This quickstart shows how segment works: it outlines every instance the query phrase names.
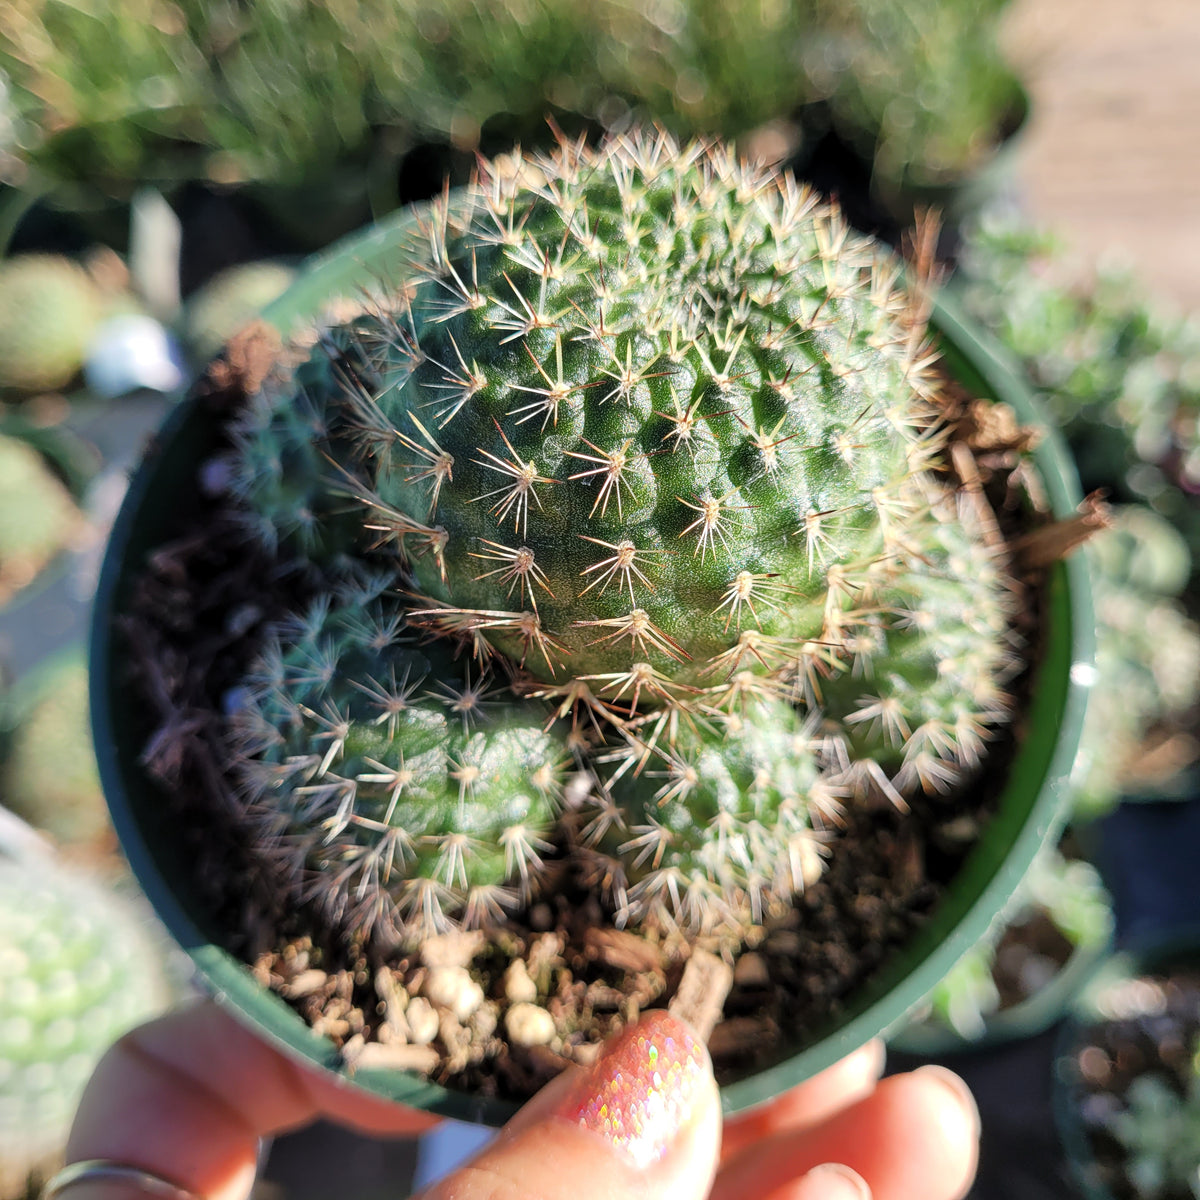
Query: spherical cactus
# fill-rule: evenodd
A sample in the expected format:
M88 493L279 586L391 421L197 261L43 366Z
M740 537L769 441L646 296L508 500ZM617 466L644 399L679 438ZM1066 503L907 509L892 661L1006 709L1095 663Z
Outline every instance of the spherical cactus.
M479 925L527 898L554 822L569 760L560 741L543 729L548 714L542 706L501 700L489 669L480 670L443 643L419 645L405 638L405 611L368 584L344 590L336 606L323 599L294 621L268 646L235 704L242 789L269 843L276 845L285 873L337 918L347 915L366 932L411 927L442 930L452 919Z
M116 896L83 877L67 873L47 856L12 858L0 851L0 1196L21 1196L27 1179L52 1171L64 1148L70 1123L86 1082L105 1048L131 1027L165 1008L170 998L161 950L149 932L144 915Z
M878 793L900 807L916 789L944 790L972 767L1009 706L1004 686L1012 671L1011 586L1002 545L978 497L959 497L939 475L946 433L921 293L904 287L898 260L793 180L741 164L721 148L681 147L657 133L612 140L597 149L565 144L553 158L485 164L476 187L432 205L416 219L402 265L386 269L382 291L316 330L312 351L264 385L236 432L231 486L254 534L332 577L364 562L404 598L408 637L466 642L515 708L545 702L567 732L546 731L574 752L586 784L558 821L564 850L592 868L620 918L708 926L727 916L742 922L792 898L816 869L834 801Z
M825 832L838 822L844 792L822 776L818 762L820 735L787 701L759 699L742 714L689 714L662 745L656 761L638 772L633 756L619 755L616 777L598 798L581 838L585 863L592 868L593 880L613 890L619 921L649 913L670 914L693 928L707 928L743 909L760 922L769 907L820 876ZM644 745L634 742L631 750L644 751Z
M12 593L29 583L55 555L66 548L82 525L82 516L66 487L49 468L44 458L30 444L20 439L0 435L0 604Z
M88 672L84 654L72 652L40 670L24 687L24 695L17 698L14 724L5 756L0 762L0 803L37 828L49 833L59 844L96 849L111 836L111 826L101 787L90 733L88 695Z
M16 257L0 265L0 388L25 393L64 388L79 372L94 331L106 312L104 295L86 271L73 261L56 255L30 254Z

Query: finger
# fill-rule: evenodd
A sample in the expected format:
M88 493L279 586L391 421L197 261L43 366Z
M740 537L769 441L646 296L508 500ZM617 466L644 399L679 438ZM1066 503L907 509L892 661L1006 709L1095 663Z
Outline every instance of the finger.
M691 1031L664 1011L655 1011L614 1038L593 1066L553 1083L477 1157L423 1194L421 1200L649 1200L669 1195L674 1200L704 1200L715 1172L720 1138L720 1105L707 1053Z
M841 1164L828 1163L819 1165L797 1180L770 1194L765 1200L873 1200L869 1186L855 1171Z
M886 1056L883 1041L874 1039L824 1071L798 1085L769 1103L745 1115L728 1119L725 1124L722 1143L722 1161L727 1161L746 1147L775 1133L816 1124L839 1110L857 1102L871 1092L882 1074Z
M712 1200L745 1200L746 1196L769 1195L795 1182L821 1163L836 1162L849 1166L867 1181L875 1200L959 1200L969 1188L978 1160L979 1116L965 1083L942 1067L926 1067L914 1072L883 1079L868 1096L816 1125L800 1130L787 1130L746 1148L723 1166L712 1192Z
M437 1122L435 1118L380 1100L357 1095L298 1066L255 1037L214 1004L207 1002L165 1016L126 1035L103 1057L81 1100L68 1144L66 1160L107 1159L131 1165L163 1177L207 1200L243 1200L253 1179L260 1139L325 1115L378 1132L417 1132ZM119 1200L132 1190L110 1183L73 1185L70 1200Z

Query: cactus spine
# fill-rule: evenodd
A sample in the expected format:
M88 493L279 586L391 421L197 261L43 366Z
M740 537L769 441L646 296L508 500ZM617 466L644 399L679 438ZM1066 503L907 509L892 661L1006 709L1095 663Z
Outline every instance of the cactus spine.
M565 143L554 157L485 164L476 187L431 206L415 221L404 265L377 295L319 329L312 354L265 385L236 433L232 488L255 535L346 583L332 603L341 624L372 624L361 599L364 569L389 592L387 671L412 680L409 653L442 655L415 706L445 721L470 678L494 681L497 731L530 706L560 755L539 744L541 765L571 755L586 786L535 810L543 823L532 844L549 841L592 874L622 920L735 925L785 903L818 871L843 805L876 793L901 808L916 789L945 790L971 769L1009 706L1004 686L1013 669L1010 580L984 513L941 480L938 381L920 297L902 286L898 261L796 182L738 162L727 151L643 133L592 148ZM242 723L288 726L278 764L308 764L281 780L252 740L242 742L249 798L298 849L360 817L358 791L318 793L346 751L308 718L340 690L373 687L323 658L321 689L277 712L273 679L307 639L292 623L255 671ZM336 887L324 858L307 853L301 875L344 898L363 887L404 936L480 910L470 902L470 876L433 868L450 900L413 918L406 880L358 873ZM472 825L492 849L504 835Z

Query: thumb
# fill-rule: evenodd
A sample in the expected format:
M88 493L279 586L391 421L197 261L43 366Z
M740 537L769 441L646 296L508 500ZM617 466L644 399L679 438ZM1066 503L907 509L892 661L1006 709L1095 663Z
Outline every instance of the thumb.
M719 1153L721 1120L719 1099L707 1051L690 1029L665 1011L653 1011L609 1041L593 1066L561 1076L535 1097L478 1156L421 1194L421 1200L638 1200L669 1196L674 1200L703 1200L712 1185Z

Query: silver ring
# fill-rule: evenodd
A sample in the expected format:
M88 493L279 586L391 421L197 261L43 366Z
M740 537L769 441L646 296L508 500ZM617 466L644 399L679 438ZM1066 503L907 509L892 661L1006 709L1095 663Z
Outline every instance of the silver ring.
M89 1159L71 1163L56 1173L45 1185L40 1194L40 1200L54 1200L70 1187L83 1182L122 1183L158 1200L201 1200L197 1195L158 1175L139 1167L107 1159Z

